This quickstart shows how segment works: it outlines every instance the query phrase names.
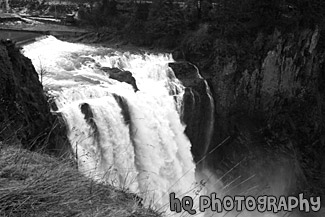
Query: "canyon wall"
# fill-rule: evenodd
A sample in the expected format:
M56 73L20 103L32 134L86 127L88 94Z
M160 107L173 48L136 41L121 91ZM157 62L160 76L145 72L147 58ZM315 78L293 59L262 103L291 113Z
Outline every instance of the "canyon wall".
M313 30L307 29L302 31L289 33L282 33L276 30L273 34L260 33L252 45L253 52L241 59L236 54L224 56L218 55L218 47L214 47L209 52L180 50L175 58L179 60L179 55L198 66L201 72L211 87L215 105L214 131L209 150L211 150L230 135L230 140L208 156L210 165L217 170L227 171L244 158L243 166L238 166L241 174L251 175L251 171L267 171L271 161L275 162L283 156L290 159L290 164L295 165L287 169L293 173L294 180L287 185L307 188L311 192L323 189L325 165L323 158L325 151L325 133L324 129L325 105L325 97L324 48L321 35L317 28ZM204 120L205 113L201 111L201 116L196 117L197 122ZM261 172L260 176L270 176L272 172ZM187 121L188 128L193 128L193 121ZM270 166L279 167L275 164ZM195 141L194 146L198 145Z

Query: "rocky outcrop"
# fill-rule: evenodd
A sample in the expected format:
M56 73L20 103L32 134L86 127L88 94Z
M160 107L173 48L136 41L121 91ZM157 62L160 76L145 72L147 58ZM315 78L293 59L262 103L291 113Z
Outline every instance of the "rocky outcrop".
M272 37L272 41L277 43L273 49L269 50L264 58L262 56L260 66L252 70L245 69L239 73L238 69L238 65L236 61L229 61L222 71L216 73L212 80L217 112L221 118L228 119L236 115L250 117L254 119L262 119L267 121L269 127L274 126L275 122L280 121L283 126L289 134L293 133L300 129L302 124L306 126L307 122L312 121L311 131L315 132L320 130L324 123L319 117L323 117L324 95L323 85L324 75L322 70L323 66L324 56L323 51L317 48L319 33L318 31L305 30L298 35L291 34L282 36L280 32L276 31ZM294 117L298 113L305 112L304 117ZM228 128L234 126L235 124L223 130L230 132Z
M219 49L205 58L191 58L191 53L183 54L186 58L201 67L202 73L209 82L215 103L215 121L213 139L209 150L213 148L230 135L231 139L220 147L209 156L210 162L215 168L227 171L232 168L239 162L246 158L236 169L240 170L240 165L244 165L239 175L248 177L252 175L251 171L259 171L260 178L276 174L276 169L270 169L280 167L274 159L279 158L284 155L295 160L286 164L295 165L295 168L286 169L292 173L299 173L299 180L296 175L289 178L293 183L287 185L294 186L303 183L305 187L312 186L310 192L316 189L324 189L325 173L325 162L323 157L325 153L325 109L324 40L318 30L308 30L285 33L276 30L272 35L260 33L253 44L252 48L245 58L239 59L240 51L224 55L218 55ZM198 119L205 117L203 112L195 118ZM202 64L210 61L210 65Z
M214 123L214 104L209 87L207 83L200 75L197 67L189 62L181 62L169 63L169 65L173 70L176 76L182 83L186 87L185 92L183 98L183 115L182 119L186 126L185 133L189 138L191 142L192 146L192 151L195 161L199 160L203 157L207 150L210 144L213 131Z
M236 135L237 139L244 136L249 138L244 143L254 143L247 146L247 150L259 149L252 137L260 137L260 148L270 149L276 152L286 150L288 155L298 152L296 157L299 162L299 166L303 171L301 176L306 185L313 185L313 189L320 189L324 180L325 162L322 157L325 153L325 93L324 84L325 80L324 71L324 51L319 43L320 32L316 30L305 30L298 33L283 34L276 30L272 36L263 35L258 38L255 45L262 44L271 44L275 45L260 56L260 64L251 69L241 69L238 62L233 59L226 64L221 71L217 72L212 81L216 105L217 121L215 140L219 141L228 134ZM238 148L241 152L246 153L242 148Z
M129 71L124 71L120 69L116 68L102 67L100 69L108 74L110 78L111 78L118 81L123 82L130 84L133 88L136 93L139 90L137 86L135 78L133 77L131 72Z
M179 61L177 62L169 63L169 65L173 70L177 78L182 81L183 85L186 87L193 87L195 86L203 80L199 73L199 72L196 66L189 62L183 61Z
M49 106L37 73L34 68L31 61L20 53L19 49L10 41L0 41L0 97L0 141L13 140L20 141L25 148L32 149L46 148L55 149L61 149L57 145L64 146L65 138L65 129L60 123L59 119L53 116L50 112ZM61 140L58 135L61 130Z

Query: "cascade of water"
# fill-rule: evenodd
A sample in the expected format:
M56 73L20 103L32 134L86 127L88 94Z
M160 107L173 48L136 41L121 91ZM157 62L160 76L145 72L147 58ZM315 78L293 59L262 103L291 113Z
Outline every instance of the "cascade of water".
M189 62L196 70L197 75L200 79L204 80L205 87L207 96L208 96L209 100L209 110L206 112L209 112L207 120L208 120L208 122L206 130L206 138L204 146L204 150L203 155L206 155L209 149L213 133L214 128L215 112L215 104L214 99L211 92L210 87L208 83L201 75L199 70L197 66ZM193 98L194 102L195 102L194 96Z
M168 208L169 198L168 193L175 192L177 197L181 198L185 195L196 196L195 166L191 152L191 145L184 133L184 127L181 122L182 103L184 87L175 77L174 73L168 66L168 62L173 61L171 55L135 54L127 52L121 52L106 48L64 42L50 36L41 39L24 47L23 53L31 59L36 69L42 77L43 84L55 99L58 110L66 120L68 131L68 136L78 161L78 167L82 173L96 180L129 189L139 194L147 204L153 202L156 206ZM131 85L111 79L100 67L118 68L132 72L140 91L135 92ZM211 108L207 117L210 121L206 130L205 154L208 150L214 123L214 103L208 83L204 81ZM196 175L200 178L204 177L212 183L210 191L217 191L223 188L221 179L217 178L214 173L208 170L202 170ZM207 216L241 216L245 217L256 216L276 216L275 214L244 211L240 213L234 212L213 213L206 212ZM194 93L190 90L190 95L195 103ZM198 76L202 78L198 71Z
M191 145L184 133L184 127L180 120L181 107L184 88L181 83L177 80L168 65L172 60L171 55L133 54L126 52L120 52L105 48L89 46L64 42L50 36L24 47L23 53L31 59L38 72L43 72L44 85L55 98L58 109L66 120L69 138L78 160L79 168L83 173L95 179L128 188L143 197L153 199L159 207L168 204L168 192L174 192L181 194L192 190L195 181L195 165L190 151ZM130 71L135 78L140 91L135 93L131 85L111 79L97 66L114 67Z

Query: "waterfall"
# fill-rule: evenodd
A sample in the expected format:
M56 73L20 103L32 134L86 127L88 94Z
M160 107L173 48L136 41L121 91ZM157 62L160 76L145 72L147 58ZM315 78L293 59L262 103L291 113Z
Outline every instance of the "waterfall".
M167 216L176 215L168 212L169 206L169 193L175 192L176 197L192 196L197 199L201 195L216 191L221 199L225 195L224 190L237 181L235 179L224 186L222 178L226 176L229 171L219 178L214 171L207 168L197 171L191 152L191 144L184 132L185 128L181 121L183 113L183 96L186 90L191 100L190 109L194 110L196 104L200 103L195 96L195 90L185 88L168 65L173 60L170 54L151 54L140 52L125 52L103 47L64 42L50 36L38 39L35 43L24 46L23 53L31 59L47 92L55 99L57 110L52 112L61 113L66 123L68 131L68 136L78 164L78 169L85 175L99 182L108 184L137 193L144 201L145 205L151 205L167 212ZM198 117L208 121L201 133L205 156L208 152L214 125L214 101L208 83L204 80L203 88L208 100L207 107L203 104ZM207 211L205 216L241 216L245 217L266 216L279 216L270 212L261 213L244 210L240 212L224 210L221 214ZM107 71L114 73L118 71L130 71L136 83L137 89L127 82L121 82L122 77L115 79ZM203 79L195 66L198 79ZM196 216L204 216L199 211ZM185 216L189 213L180 213ZM250 178L240 183L247 182ZM197 183L196 179L202 182ZM197 205L193 208L197 210ZM284 216L282 212L278 214ZM239 185L230 187L235 188Z
M203 112L207 113L205 119L203 120L205 124L204 130L203 132L204 136L204 140L202 156L206 156L208 153L212 138L214 129L215 117L215 104L210 87L207 81L201 76L200 71L197 66L189 62L187 63L191 65L195 68L196 72L196 77L201 80L203 81L205 89L205 93L204 93L208 99L209 106L208 104L208 106ZM189 88L190 95L192 99L193 105L193 107L195 107L196 101L195 97L193 93L192 88Z
M148 204L153 203L159 207L168 206L169 193L174 192L179 195L194 191L195 183L195 165L192 158L190 141L183 132L185 128L180 120L184 87L176 78L168 63L173 61L171 55L163 54L143 54L119 51L107 48L64 42L50 36L39 39L35 43L24 46L23 53L31 59L36 69L42 77L43 85L54 98L59 112L64 116L68 130L68 136L78 161L78 168L84 174L96 180L123 188L127 188L139 194ZM130 84L111 79L100 67L118 68L132 72L140 91L135 92Z
M215 106L214 99L211 92L210 87L208 83L201 75L199 70L196 65L189 63L194 67L195 67L198 77L204 81L205 88L207 96L209 100L209 110L206 112L209 112L207 119L206 136L206 140L204 147L204 154L205 156L208 152L212 138L214 128L215 112ZM195 98L194 101L195 103Z
M204 152L205 156L207 154L210 146L213 134L214 129L215 111L214 103L214 99L211 92L208 82L205 79L204 81L206 89L206 92L209 99L210 107L208 119L207 136L206 144Z

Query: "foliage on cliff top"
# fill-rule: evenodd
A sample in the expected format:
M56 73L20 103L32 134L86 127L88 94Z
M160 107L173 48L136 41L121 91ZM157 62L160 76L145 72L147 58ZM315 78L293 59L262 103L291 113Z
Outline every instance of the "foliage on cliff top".
M277 0L273 1L265 0L185 0L183 4L178 4L170 0L154 0L152 4L131 2L123 3L111 0L104 3L99 2L93 7L78 12L83 15L81 23L86 25L95 26L103 31L103 33L122 40L138 46L155 47L181 50L184 54L184 58L196 64L202 69L210 68L213 62L220 61L221 65L228 62L231 57L238 63L238 71L249 68L254 68L270 49L273 49L272 44L262 47L254 46L260 39L264 40L273 34L276 28L283 33L291 33L295 34L304 29L308 28L313 29L317 26L322 34L319 45L325 46L323 34L325 15L325 2L318 0L300 0L296 1L286 0ZM106 42L108 37L98 38L97 42ZM92 4L93 0L88 2Z
M325 9L325 3L320 0L300 0L296 1L288 0L276 0L274 1L262 0L185 0L182 5L170 0L153 0L152 4L144 3L135 3L131 1L121 2L112 0L108 1L91 1L89 0L90 8L84 8L78 11L86 17L81 17L87 24L94 25L100 22L100 25L112 27L111 19L123 19L127 23L132 23L136 19L145 24L145 29L144 33L152 34L154 32L161 36L172 35L176 37L187 34L187 30L195 30L203 23L208 23L211 27L211 33L230 38L237 38L244 35L254 34L261 31L267 31L271 34L276 27L285 30L297 28L309 28L318 25L322 27L325 19L324 13ZM86 20L94 15L98 22L92 19ZM128 27L128 25L121 25L121 23L116 23L112 25L116 25ZM125 33L128 34L128 28L125 28ZM137 31L143 31L142 28Z
M68 160L57 159L44 154L33 152L15 147L5 145L0 142L0 214L6 216L100 216L124 217L129 216L135 217L146 216L161 216L150 209L142 207L139 202L137 197L133 194L118 190L110 186L99 184L81 175L76 168L73 167L73 163Z

